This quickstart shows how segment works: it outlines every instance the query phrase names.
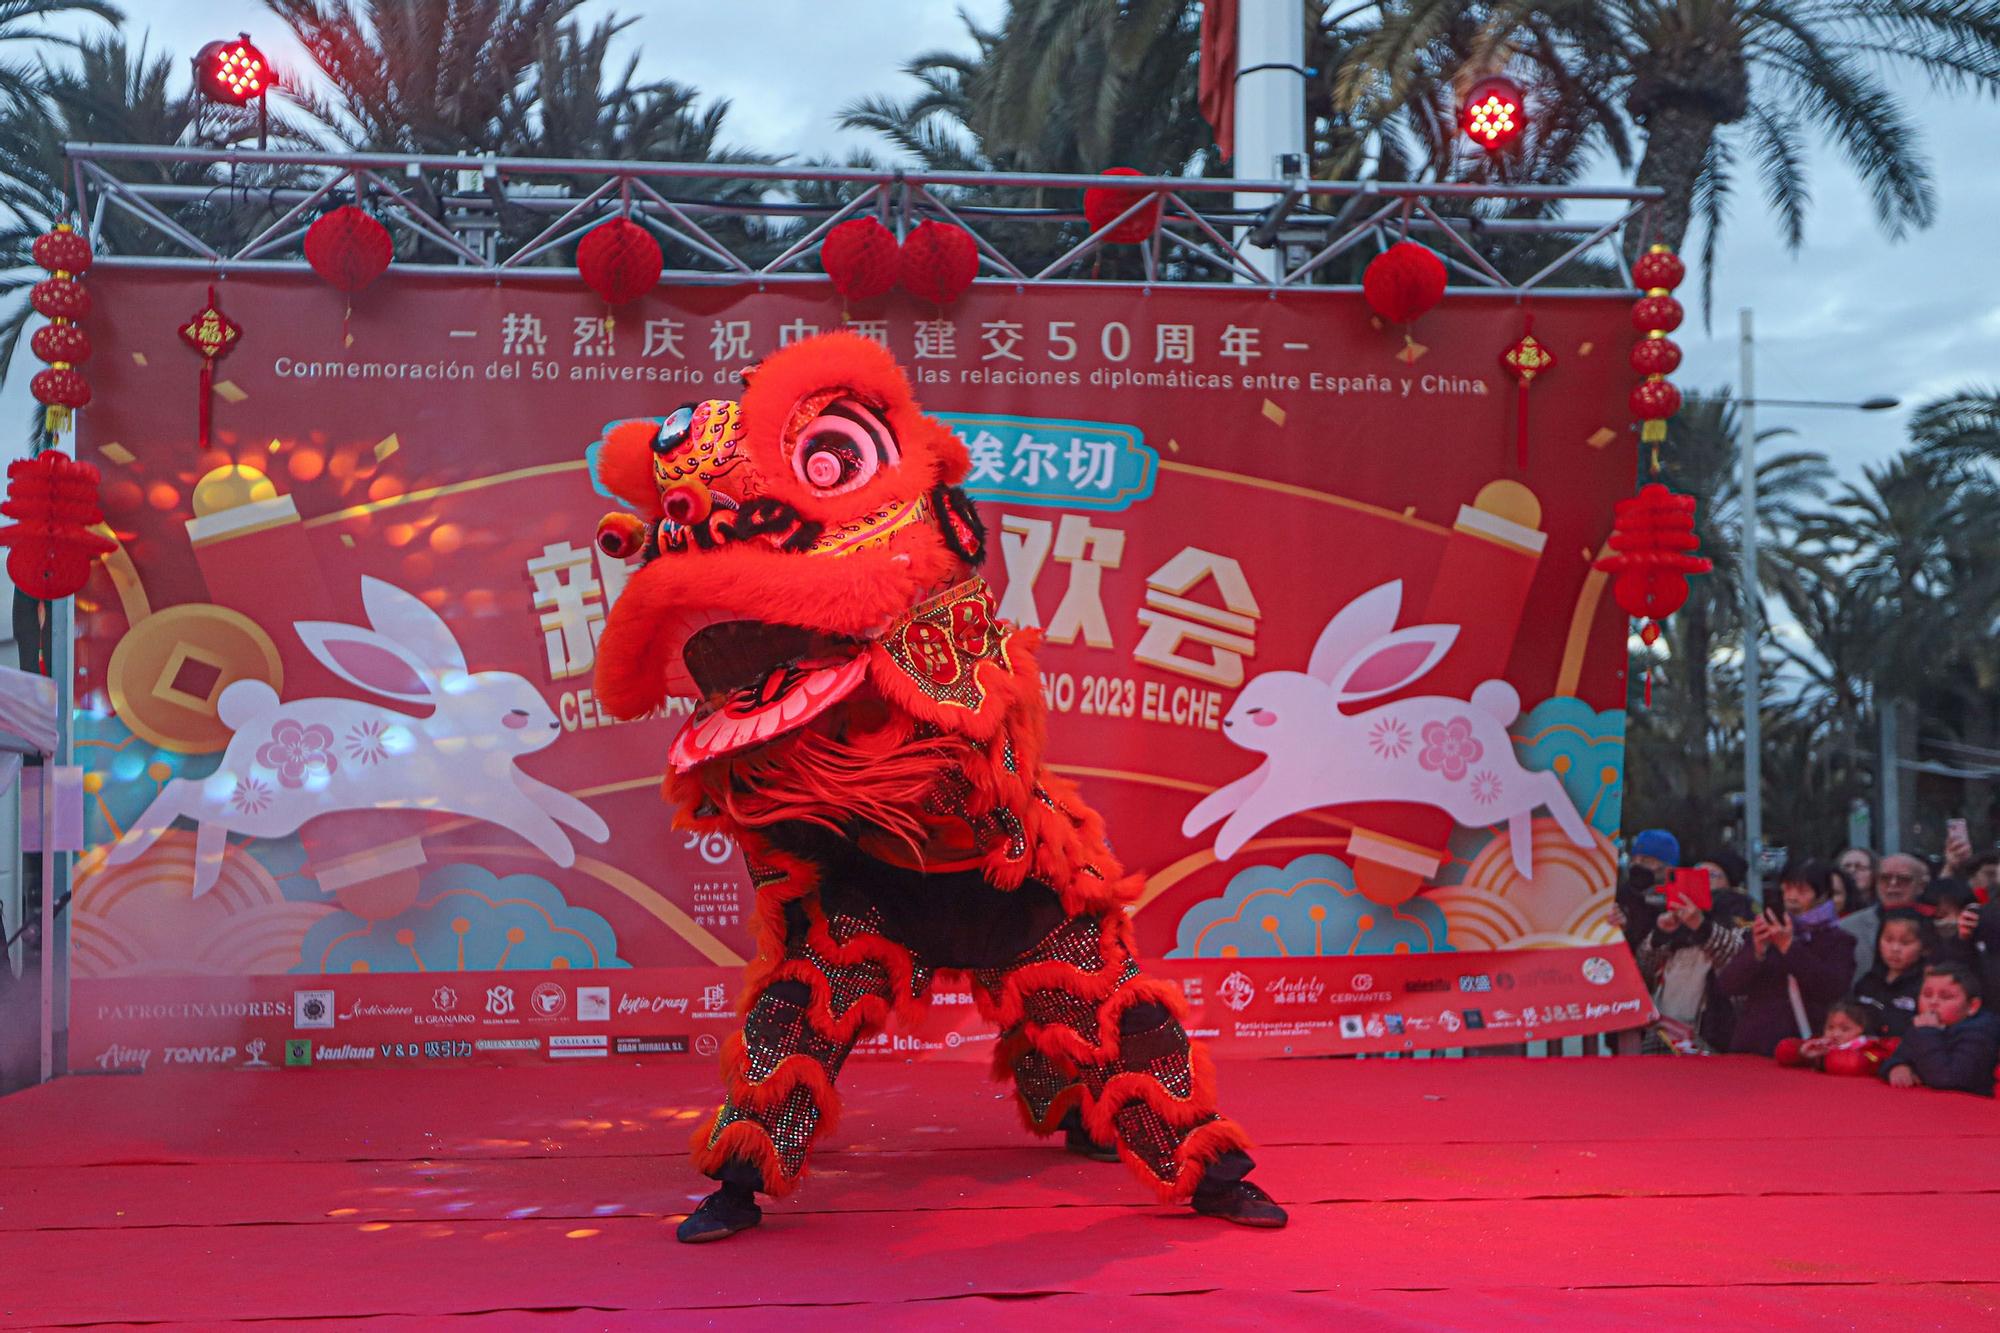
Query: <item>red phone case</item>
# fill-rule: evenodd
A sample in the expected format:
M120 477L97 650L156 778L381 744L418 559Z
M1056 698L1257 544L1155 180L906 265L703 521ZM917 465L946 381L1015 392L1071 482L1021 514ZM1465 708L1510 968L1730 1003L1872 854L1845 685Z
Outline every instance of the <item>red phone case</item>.
M1670 907L1682 896L1692 901L1696 907L1705 912L1712 910L1713 898L1710 878L1707 870L1698 869L1677 869L1665 890Z

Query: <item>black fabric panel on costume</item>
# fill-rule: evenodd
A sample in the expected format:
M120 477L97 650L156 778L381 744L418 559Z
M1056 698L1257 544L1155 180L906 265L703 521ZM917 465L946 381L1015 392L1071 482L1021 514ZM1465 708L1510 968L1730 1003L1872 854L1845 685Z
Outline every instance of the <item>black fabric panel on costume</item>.
M978 870L926 874L885 863L863 853L851 841L817 825L781 824L762 830L780 849L816 862L822 869L820 896L829 914L841 907L876 906L887 923L887 934L934 968L988 968L1005 966L1040 941L1067 919L1059 898L1046 884L1030 879L1013 891L993 887Z

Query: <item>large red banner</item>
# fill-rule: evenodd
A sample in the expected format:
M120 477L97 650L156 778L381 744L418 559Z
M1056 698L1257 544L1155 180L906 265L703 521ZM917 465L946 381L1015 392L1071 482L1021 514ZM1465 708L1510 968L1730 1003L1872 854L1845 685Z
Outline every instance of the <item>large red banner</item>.
M1625 623L1592 565L1633 474L1621 299L1545 301L1532 327L1559 363L1529 390L1525 470L1516 464L1517 388L1499 360L1526 326L1519 304L1456 294L1411 331L1380 329L1353 293L981 285L945 312L898 297L850 309L820 286L664 288L613 316L580 289L390 275L353 301L299 276L233 277L216 290L243 339L216 371L214 447L196 448L200 362L176 334L208 297L205 277L128 269L93 273L94 388L79 451L106 471L106 514L121 544L78 605L90 844L76 874L72 1063L81 1068L701 1055L727 1030L751 895L734 845L671 831L657 790L667 744L687 711L616 725L591 698L595 640L628 572L590 542L600 512L582 456L605 422L738 393L740 372L782 342L843 325L885 341L970 449L1004 615L1042 628L1053 759L1105 813L1121 858L1148 877L1134 920L1149 965L1188 988L1196 1028L1236 1053L1404 1050L1547 1038L1634 1025L1650 1010L1628 955L1607 923L1622 775ZM888 1033L869 1050L976 1052L987 1039L964 996L942 983L923 1029Z

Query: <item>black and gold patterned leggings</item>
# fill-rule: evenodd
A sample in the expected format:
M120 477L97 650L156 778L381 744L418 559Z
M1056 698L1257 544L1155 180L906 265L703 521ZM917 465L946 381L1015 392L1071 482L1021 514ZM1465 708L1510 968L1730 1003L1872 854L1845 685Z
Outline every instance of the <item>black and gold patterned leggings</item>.
M1051 1134L1073 1107L1098 1142L1116 1142L1121 1157L1166 1199L1186 1199L1211 1163L1234 1179L1249 1171L1248 1142L1235 1124L1216 1113L1212 1071L1204 1050L1190 1042L1181 1024L1182 1002L1175 987L1140 974L1123 917L1074 916L1004 966L969 970L972 994L981 1012L1002 1029L993 1074L1013 1079L1023 1119L1035 1133ZM886 934L882 916L871 910L824 912L815 903L799 905L782 959L761 978L749 1002L744 1028L722 1052L727 1099L695 1135L694 1163L707 1174L782 1196L802 1178L813 1140L831 1128L839 1105L834 1083L854 1043L880 1029L893 1013L910 1020L922 1014L936 971Z

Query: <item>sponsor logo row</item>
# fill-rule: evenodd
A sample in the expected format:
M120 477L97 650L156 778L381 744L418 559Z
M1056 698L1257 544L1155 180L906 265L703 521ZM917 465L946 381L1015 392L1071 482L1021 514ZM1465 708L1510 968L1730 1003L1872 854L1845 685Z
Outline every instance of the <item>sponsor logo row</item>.
M335 989L294 990L291 1011L294 1030L330 1030L343 1020L399 1016L419 1026L489 1026L528 1022L609 1022L615 1013L620 1016L671 1014L701 1020L726 1020L735 1017L726 984L706 985L699 996L623 994L613 1002L611 986L564 986L546 981L526 990L503 982L464 992L445 983L430 992L427 1007L355 1000L342 1012ZM118 1011L191 1006L107 1006L112 1017L125 1016Z
M94 1068L103 1073L143 1073L150 1069L183 1066L248 1069L423 1060L467 1060L486 1054L545 1051L550 1059L605 1057L609 1055L716 1055L720 1044L712 1033L667 1035L552 1034L548 1036L363 1043L316 1041L310 1038L284 1038L281 1061L268 1058L274 1047L262 1037L238 1044L136 1047L113 1042L95 1057Z
M1232 970L1216 986L1215 997L1233 1011L1243 1012L1261 997L1272 1005L1369 1004L1391 1001L1394 993L1378 986L1376 977L1366 970L1352 973L1343 989L1323 975L1281 976L1266 979L1261 986L1242 970ZM1514 989L1517 984L1566 985L1577 979L1564 969L1543 967L1520 979L1507 970L1492 974L1462 974L1456 977L1456 992L1463 994L1487 994ZM1593 954L1580 964L1580 978L1595 987L1609 984L1615 977L1615 968L1609 960ZM1404 994L1452 992L1454 987L1449 977L1413 978L1402 984ZM1201 989L1198 978L1181 983L1190 1001L1200 1003Z

